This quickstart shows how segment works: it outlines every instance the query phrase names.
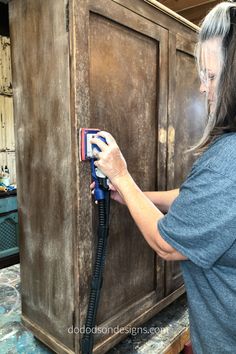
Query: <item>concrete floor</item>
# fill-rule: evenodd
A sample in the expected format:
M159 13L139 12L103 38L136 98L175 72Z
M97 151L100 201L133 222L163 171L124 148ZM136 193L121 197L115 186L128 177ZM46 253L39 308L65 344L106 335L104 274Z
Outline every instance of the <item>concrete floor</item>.
M54 353L34 337L32 333L24 328L20 321L21 311L20 284L20 269L18 264L1 270L0 271L0 354L26 354L43 353L47 354ZM129 334L127 338L110 350L107 354L153 354L164 353L168 346L189 324L186 296L182 296L142 326L137 329L136 334Z

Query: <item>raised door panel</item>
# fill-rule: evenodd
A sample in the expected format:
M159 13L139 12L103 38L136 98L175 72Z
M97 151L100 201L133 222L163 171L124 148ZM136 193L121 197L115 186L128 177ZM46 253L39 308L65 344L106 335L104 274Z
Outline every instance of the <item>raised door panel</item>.
M192 41L179 34L170 34L170 57L169 106L168 129L167 189L179 188L188 174L195 159L193 153L186 153L187 149L194 145L200 138L203 132L205 124L204 103L204 99L199 90L200 82L198 77L196 61L194 54L196 41L196 37L193 36ZM177 289L183 282L179 262L168 262L166 265L166 296Z
M77 49L80 53L87 50L89 54L87 58L81 58L88 63L89 70L86 79L88 90L89 107L86 121L78 123L91 127L95 127L111 132L116 139L126 159L130 173L142 190L154 190L165 187L165 164L166 142L164 138L158 140L160 130L166 131L167 105L167 31L119 5L108 1L100 1L88 8L89 14L87 19L88 39L83 48ZM146 243L125 207L112 202L111 211L110 233L109 238L103 285L97 319L97 324L103 328L120 326L124 326L136 321L142 322L142 317L164 297L164 291L163 262ZM96 209L91 216L90 230L84 236L88 239L83 244L83 254L87 259L79 260L81 275L81 282L87 282L88 287L80 290L80 315L82 324L86 315L89 284L91 279L91 273L84 265L93 263L94 247L90 250L92 238L94 244L96 232ZM105 331L96 340L97 350L102 350L102 341L109 337ZM82 185L89 183L84 178L84 169L81 165L81 175L80 180ZM77 94L81 92L78 86ZM84 64L77 59L81 66ZM117 336L113 334L113 340Z

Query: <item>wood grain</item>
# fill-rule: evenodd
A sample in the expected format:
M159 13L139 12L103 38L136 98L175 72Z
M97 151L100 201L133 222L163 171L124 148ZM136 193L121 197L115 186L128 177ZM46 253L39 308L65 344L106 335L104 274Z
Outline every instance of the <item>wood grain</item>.
M166 349L163 354L179 354L184 348L185 344L189 341L190 337L190 333L189 328L185 328L187 329L183 329L183 330L178 336L174 338L172 342Z
M179 12L187 9L191 9L193 14L197 7L201 7L203 5L212 3L216 3L218 1L212 0L197 0L199 1L193 0L162 0L159 2L168 7L174 11Z
M74 338L67 333L67 329L73 321L74 302L73 285L73 241L72 237L73 213L72 197L75 184L72 179L71 170L72 155L71 151L70 98L68 34L65 24L65 13L66 9L64 0L52 1L41 0L34 2L27 0L20 1L15 0L10 5L11 41L12 45L13 67L14 114L16 126L16 142L18 186L18 198L20 233L21 272L22 288L22 311L24 315L50 335L73 351L74 345Z
M179 12L180 15L199 25L200 21L204 18L211 9L222 1L218 0L219 1L209 1L205 3L200 6L196 6L195 8L190 8L183 10Z

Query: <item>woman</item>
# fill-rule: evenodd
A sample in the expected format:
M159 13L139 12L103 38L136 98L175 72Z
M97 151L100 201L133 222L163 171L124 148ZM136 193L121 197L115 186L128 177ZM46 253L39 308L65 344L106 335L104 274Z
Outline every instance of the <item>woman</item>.
M206 95L209 111L207 124L202 138L195 149L200 155L180 189L164 192L142 192L135 183L128 171L126 163L115 140L109 133L103 132L97 134L106 138L108 146L96 137L91 142L100 146L101 152L93 151L98 160L96 164L111 181L112 198L120 202L126 204L134 220L148 243L160 257L166 260L180 260L187 292L189 307L191 337L194 353L199 354L236 353L236 5L231 2L223 2L215 7L205 18L200 31L198 49L198 59L201 82L200 91ZM162 212L169 210L165 217Z

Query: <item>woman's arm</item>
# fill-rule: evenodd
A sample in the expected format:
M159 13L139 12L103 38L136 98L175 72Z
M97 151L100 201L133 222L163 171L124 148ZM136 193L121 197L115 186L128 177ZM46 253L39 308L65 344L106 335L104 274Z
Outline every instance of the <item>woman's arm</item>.
M169 208L173 202L179 194L179 189L173 189L173 190L154 192L149 192L151 191L144 192L145 195L164 213L168 212Z
M179 194L179 189L173 189L175 190L163 191L159 191L161 192L155 191L150 191L144 192L144 193L149 200L155 205L156 205L159 210L163 213L167 213L169 209L169 208L175 199ZM122 197L112 184L110 181L109 185L111 193L111 198L121 204L127 205L126 204L126 203ZM90 186L92 192L92 194L95 187L95 182L92 182Z
M131 176L128 171L126 162L114 138L108 132L101 132L96 135L106 138L106 143L95 137L96 138L91 139L91 143L96 145L100 148L101 152L95 149L93 150L94 157L98 159L94 163L109 179L124 201L128 208L135 222L146 240L149 244L157 253L161 257L166 260L183 260L187 258L175 249L163 239L158 230L157 224L164 215L139 188Z
M140 230L144 237L148 243L160 257L166 260L186 260L186 257L176 250L163 239L158 230L157 225L158 221L163 217L163 215L160 210L157 209L151 201L139 188L132 178L129 173L122 176L116 177L112 181L112 183L121 196L125 202L133 218Z

